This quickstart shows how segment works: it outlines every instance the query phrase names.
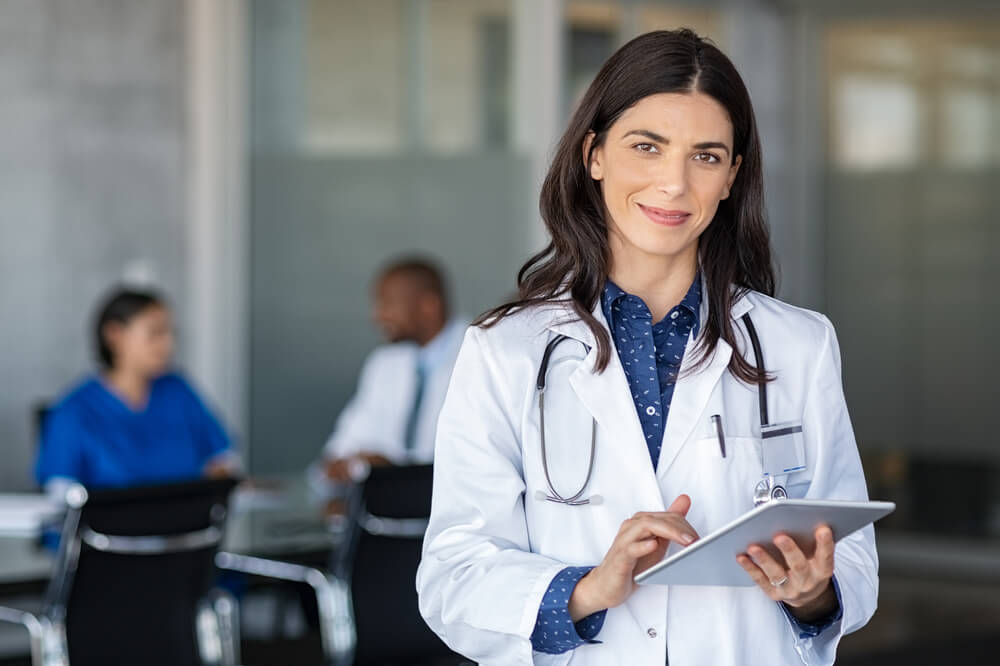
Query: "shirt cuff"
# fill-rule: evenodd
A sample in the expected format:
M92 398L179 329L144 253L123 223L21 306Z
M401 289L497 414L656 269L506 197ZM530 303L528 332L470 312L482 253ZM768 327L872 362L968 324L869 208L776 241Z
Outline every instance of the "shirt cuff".
M828 615L812 623L807 623L799 620L792 615L788 606L782 602L779 602L780 607L799 632L799 638L802 639L814 638L830 627L841 619L843 614L842 609L842 600L840 588L835 576L831 580L836 595L837 605L835 609Z
M574 649L586 643L600 643L594 639L602 628L607 611L603 610L592 614L574 623L569 612L568 605L576 584L594 567L566 567L555 576L543 597L531 638L531 643L534 651L551 654L560 654Z

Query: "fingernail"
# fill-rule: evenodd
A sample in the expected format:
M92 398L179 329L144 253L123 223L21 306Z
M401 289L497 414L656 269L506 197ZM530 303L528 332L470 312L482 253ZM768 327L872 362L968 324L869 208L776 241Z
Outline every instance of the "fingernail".
M682 534L681 538L681 542L685 545L689 545L691 543L695 540L695 536L688 534Z

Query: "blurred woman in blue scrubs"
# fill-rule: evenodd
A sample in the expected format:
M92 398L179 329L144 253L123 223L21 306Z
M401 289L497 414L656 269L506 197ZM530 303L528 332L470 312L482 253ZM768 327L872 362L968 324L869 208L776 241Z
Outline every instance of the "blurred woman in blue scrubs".
M163 298L155 293L122 289L112 294L100 309L94 331L100 370L71 389L47 414L42 432L42 440L36 471L38 482L54 493L67 482L75 481L92 488L133 486L220 476L235 472L236 458L230 451L230 441L222 426L184 378L170 369L174 345L170 311Z

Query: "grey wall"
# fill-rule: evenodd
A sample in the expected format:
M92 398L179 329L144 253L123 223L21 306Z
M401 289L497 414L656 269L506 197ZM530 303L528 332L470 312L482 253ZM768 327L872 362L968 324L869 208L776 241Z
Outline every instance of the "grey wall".
M184 205L184 3L155 0L1 0L0 11L0 322L0 490L29 486L29 469L34 450L29 410L34 401L53 397L90 367L89 318L96 299L107 286L127 274L152 278L179 302L184 300L187 255L183 219ZM182 348L185 326L180 322Z
M524 202L530 173L526 161L502 155L450 158L413 155L379 159L254 158L251 212L251 430L250 459L253 472L298 471L316 457L345 402L354 390L363 358L381 339L370 321L370 287L373 274L382 262L400 252L419 250L438 258L451 275L457 309L473 316L515 291L514 277L525 256Z

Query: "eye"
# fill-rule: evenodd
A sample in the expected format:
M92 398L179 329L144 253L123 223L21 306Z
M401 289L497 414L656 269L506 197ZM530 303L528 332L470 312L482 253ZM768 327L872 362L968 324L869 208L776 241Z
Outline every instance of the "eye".
M633 145L633 149L643 153L653 154L658 152L657 148L654 144L648 143L638 143Z
M702 152L695 155L695 159L703 162L709 164L716 164L721 162L720 158L713 153L706 152Z

